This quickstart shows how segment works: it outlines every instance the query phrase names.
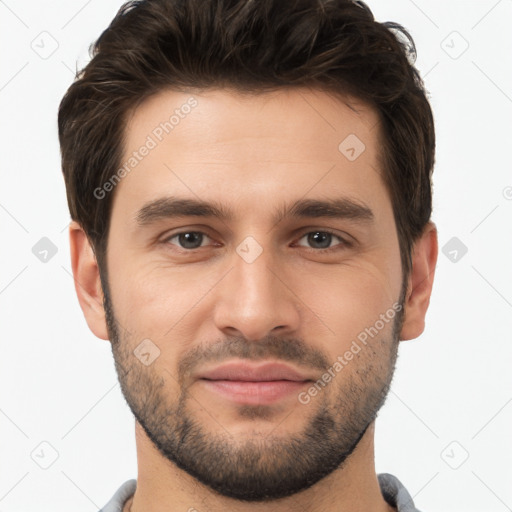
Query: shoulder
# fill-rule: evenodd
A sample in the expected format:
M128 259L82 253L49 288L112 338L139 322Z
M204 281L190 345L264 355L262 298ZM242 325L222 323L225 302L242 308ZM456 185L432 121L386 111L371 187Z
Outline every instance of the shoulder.
M134 478L123 483L115 493L110 500L99 512L122 512L123 507L126 501L134 494L136 487L136 481Z
M415 506L412 498L407 490L396 476L386 473L377 474L382 494L385 500L391 505L397 508L397 512L420 512Z

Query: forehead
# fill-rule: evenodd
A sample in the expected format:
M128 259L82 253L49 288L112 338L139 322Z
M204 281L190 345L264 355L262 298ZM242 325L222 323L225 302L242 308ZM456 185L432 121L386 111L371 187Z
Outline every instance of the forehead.
M126 171L116 189L117 202L145 202L167 195L202 198L222 196L226 201L240 199L237 206L258 207L275 199L297 198L314 192L325 195L331 192L343 193L356 199L385 194L378 161L380 149L378 115L371 107L352 97L334 96L326 92L304 88L293 88L258 94L243 94L226 89L181 92L167 90L150 97L129 114L125 131L123 165Z
M378 116L374 109L362 101L347 95L338 95L318 90L297 87L256 94L242 93L229 89L210 89L198 92L161 91L142 102L129 115L125 133L128 148L134 147L145 136L150 135L159 142L165 139L181 137L189 139L179 141L194 146L195 153L202 154L207 145L236 143L230 150L240 147L243 138L272 138L272 148L278 149L288 144L299 154L304 154L313 150L312 155L327 149L330 156L337 155L338 144L346 135L353 133L365 142L377 136ZM238 138L235 142L234 135Z

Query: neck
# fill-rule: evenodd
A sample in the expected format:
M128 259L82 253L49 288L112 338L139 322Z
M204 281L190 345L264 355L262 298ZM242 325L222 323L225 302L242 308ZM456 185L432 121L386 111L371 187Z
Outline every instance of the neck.
M136 421L136 434L138 469L137 488L133 498L126 503L123 512L164 512L184 511L197 512L201 511L220 512L227 510L234 512L268 512L270 504L273 512L290 512L298 510L310 512L339 512L343 511L358 512L391 512L396 510L385 502L380 491L374 464L374 423L370 426L354 451L343 466L309 488L294 495L270 502L250 503L222 496L200 483L188 474L163 457L148 438L140 426Z

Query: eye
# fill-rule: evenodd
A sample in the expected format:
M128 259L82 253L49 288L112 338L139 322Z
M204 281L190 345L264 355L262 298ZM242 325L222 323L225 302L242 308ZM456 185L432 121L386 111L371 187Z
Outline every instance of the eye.
M183 249L188 249L192 250L201 247L203 242L205 238L210 239L207 235L201 232L195 231L186 231L172 235L163 241L166 243L170 243L173 245L177 245ZM171 242L176 238L177 243Z
M320 251L324 251L337 250L337 245L348 246L352 245L347 241L339 236L329 231L323 230L317 230L309 232L302 236L299 240L301 240L305 238L308 244L311 244L313 249L317 249ZM336 245L332 247L331 243L333 239L337 239L342 243Z
M351 243L333 232L326 230L315 230L304 234L298 241L305 239L310 246L309 248L318 252L328 252L332 250L336 250L343 247L350 247ZM198 231L185 231L173 234L162 242L177 246L178 248L192 251L208 244L202 243L208 240L212 240L209 236L202 232ZM335 238L340 242L331 247L331 245ZM298 243L300 247L305 245Z

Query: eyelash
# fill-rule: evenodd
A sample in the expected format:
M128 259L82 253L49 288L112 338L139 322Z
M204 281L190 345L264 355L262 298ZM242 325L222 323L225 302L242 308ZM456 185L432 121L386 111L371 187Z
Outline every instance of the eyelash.
M312 233L327 233L339 239L341 243L329 248L321 249L317 249L309 247L300 246L311 251L324 254L336 251L342 249L343 247L352 247L353 244L331 230L323 228L305 232L300 236L299 240ZM165 238L162 242L165 244L169 244L170 240L174 239L180 235L188 233L202 234L211 239L208 234L200 231L190 230L185 230L173 234ZM201 246L193 249L187 249L178 246L179 250L184 253L192 253L202 248Z

